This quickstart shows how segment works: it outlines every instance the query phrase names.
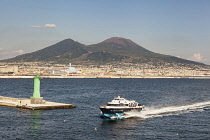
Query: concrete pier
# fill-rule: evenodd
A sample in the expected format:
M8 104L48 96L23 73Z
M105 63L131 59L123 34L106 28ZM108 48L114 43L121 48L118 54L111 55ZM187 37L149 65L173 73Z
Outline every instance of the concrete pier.
M42 99L44 98L40 96L40 78L37 74L34 78L34 89L33 96L29 99L25 99L15 98L0 96L0 105L3 106L7 106L21 108L35 110L41 110L58 109L63 109L72 108L76 108L76 106L71 104L58 103L54 102L49 102L45 100Z
M34 110L42 110L59 109L65 109L76 108L76 106L71 104L69 104L59 103L46 101L44 100L43 104L31 104L31 99L15 98L0 96L0 105L2 106L6 106L20 108Z

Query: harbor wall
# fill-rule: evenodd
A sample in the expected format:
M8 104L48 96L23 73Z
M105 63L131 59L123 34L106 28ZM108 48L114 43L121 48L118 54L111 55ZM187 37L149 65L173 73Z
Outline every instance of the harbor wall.
M145 77L139 76L39 76L42 78L132 78L147 79L153 79L160 78L158 79L162 78L165 79L163 78L176 79L210 79L210 76L175 76L177 77L171 76L143 76ZM34 78L34 76L0 76L0 80L2 77L2 79L6 78L5 79L9 78L7 79L15 79Z

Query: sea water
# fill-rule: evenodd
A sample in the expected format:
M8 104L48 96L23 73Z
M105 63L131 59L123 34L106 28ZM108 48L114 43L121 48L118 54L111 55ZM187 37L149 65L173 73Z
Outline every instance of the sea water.
M49 139L75 140L110 139L131 139L142 139L177 140L181 139L186 140L210 139L210 80L206 79L41 79L41 95L45 100L50 101L73 104L78 107L74 109L38 110L34 111L0 106L0 139L3 140L17 139L21 140L34 139L38 140ZM141 112L130 112L126 114L126 118L122 120L115 120L103 119L99 117L99 106L104 105L118 95L130 100L135 100L146 106L145 110ZM18 98L30 98L33 93L33 79L0 79L0 96L6 96Z

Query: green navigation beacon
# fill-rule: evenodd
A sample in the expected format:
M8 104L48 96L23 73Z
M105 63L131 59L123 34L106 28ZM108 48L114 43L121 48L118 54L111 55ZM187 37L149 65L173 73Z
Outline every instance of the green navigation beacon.
M43 97L40 97L40 78L37 74L34 78L34 89L33 96L31 98L31 104L43 104Z
M33 97L30 98L40 98L40 79L38 75L37 74L34 78L34 88Z

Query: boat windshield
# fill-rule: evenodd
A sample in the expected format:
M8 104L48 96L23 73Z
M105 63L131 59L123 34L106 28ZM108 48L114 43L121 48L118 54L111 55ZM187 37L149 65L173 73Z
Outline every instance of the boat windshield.
M132 107L136 107L138 105L135 101L135 103L130 103L129 106Z

